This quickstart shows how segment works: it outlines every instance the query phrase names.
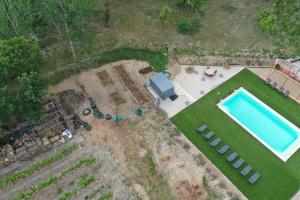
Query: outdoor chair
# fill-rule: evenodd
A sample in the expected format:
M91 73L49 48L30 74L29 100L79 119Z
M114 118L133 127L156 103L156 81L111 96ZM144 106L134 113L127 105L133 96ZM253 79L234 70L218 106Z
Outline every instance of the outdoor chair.
M217 138L210 143L211 148L212 147L216 147L221 141L221 138L217 137L219 138Z
M257 172L256 172L247 180L252 184L256 183L258 179L259 179L261 175Z
M225 154L228 150L230 147L230 146L226 144L227 145L222 146L219 150L218 148L218 151L220 154Z
M237 169L246 161L242 158L241 158L237 160L233 165L234 168Z
M196 132L203 133L208 127L208 125L204 124L196 129L198 131Z
M215 132L211 131L209 132L205 135L203 137L205 140L209 140L211 138L215 135Z
M227 158L226 157L227 161L232 162L238 155L238 153L236 152L231 153Z
M242 169L240 173L244 176L245 176L251 172L252 168L252 166L250 165L248 165Z

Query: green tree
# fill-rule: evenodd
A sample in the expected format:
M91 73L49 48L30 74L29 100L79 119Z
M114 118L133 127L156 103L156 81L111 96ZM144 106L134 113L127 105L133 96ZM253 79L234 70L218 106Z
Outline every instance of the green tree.
M1 0L0 3L0 34L5 37L18 36L20 36L29 32L30 28L30 22L31 18L27 16L29 12L30 14L31 6L30 1L16 0Z
M107 2L105 2L104 7L105 7L103 16L103 20L105 25L105 27L109 28L110 26L110 12L109 3Z
M16 78L24 72L28 72L32 70L36 70L40 66L42 62L42 56L39 47L36 42L30 40L23 37L17 37L12 39L4 40L0 40L0 71L1 81L5 82L10 80L14 80Z
M44 17L47 21L48 26L52 28L56 33L59 38L66 43L70 50L74 58L76 59L76 52L75 45L84 35L88 26L89 22L95 18L96 18L98 11L98 0L49 0L45 1L41 1L44 8Z
M13 95L11 94L10 93L7 86L2 85L0 88L0 115L1 127L5 124L9 122L14 111L13 99Z
M39 119L42 112L42 99L45 94L46 90L45 84L43 82L39 77L39 74L36 72L31 72L27 73L24 73L20 76L17 79L21 86L20 87L17 91L14 100L15 114L19 117L26 120L36 121Z

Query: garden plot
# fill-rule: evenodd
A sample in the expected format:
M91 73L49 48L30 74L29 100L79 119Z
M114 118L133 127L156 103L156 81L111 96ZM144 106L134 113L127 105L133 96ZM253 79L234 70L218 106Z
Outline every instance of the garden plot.
M132 94L134 98L137 102L138 104L142 105L148 101L141 90L137 87L135 82L133 81L123 65L119 65L114 67L120 78L122 82L125 86Z
M117 106L119 106L127 102L122 98L122 97L118 91L111 93L110 96L112 100L116 105Z
M107 72L106 70L99 72L98 75L104 87L105 86L109 84L113 84L113 82L110 76Z

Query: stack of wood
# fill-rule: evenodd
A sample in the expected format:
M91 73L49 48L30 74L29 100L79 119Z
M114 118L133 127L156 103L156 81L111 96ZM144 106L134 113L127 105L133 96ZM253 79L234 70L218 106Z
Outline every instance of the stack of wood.
M0 166L6 166L10 164L16 160L16 158L13 147L9 144L7 144L1 147L0 148Z

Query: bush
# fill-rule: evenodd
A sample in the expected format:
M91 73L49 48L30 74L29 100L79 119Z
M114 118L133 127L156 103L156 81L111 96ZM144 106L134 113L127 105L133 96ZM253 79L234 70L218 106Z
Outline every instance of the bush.
M275 69L280 70L281 67L280 64L276 63L278 64L275 64Z
M159 19L161 22L165 22L168 21L172 14L172 9L168 6L164 6L160 12Z
M270 14L268 11L264 10L262 11L261 11L257 14L257 18L259 22L259 23L262 28L263 29L270 32L274 31L275 27L275 16Z
M200 11L203 6L205 5L208 0L172 0L174 4L180 8L191 9L195 11Z
M193 18L192 20L184 19L181 20L177 25L177 29L179 33L186 34L192 34L198 31L201 27L201 22L199 18Z

